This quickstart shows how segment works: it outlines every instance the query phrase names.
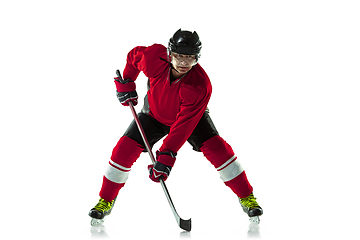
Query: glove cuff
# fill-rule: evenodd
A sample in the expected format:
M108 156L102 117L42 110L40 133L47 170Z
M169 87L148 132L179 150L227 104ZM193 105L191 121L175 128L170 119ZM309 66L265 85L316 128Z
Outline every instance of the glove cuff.
M156 154L157 161L163 164L168 166L173 167L174 163L175 163L176 157L177 154L172 152L173 151L157 151Z
M115 79L114 83L115 81L116 88L118 92L132 92L136 90L136 87L135 82L131 81L125 84L124 84L120 82L115 78Z

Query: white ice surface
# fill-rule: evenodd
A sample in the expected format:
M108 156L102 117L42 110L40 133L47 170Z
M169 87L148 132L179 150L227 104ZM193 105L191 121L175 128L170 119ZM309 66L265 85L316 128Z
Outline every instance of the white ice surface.
M1 239L89 239L93 237L108 237L112 239L239 239L250 238L275 239L359 239L358 225L360 138L360 86L360 59L359 6L357 1L187 1L19 1L1 1L0 8L1 35L0 54L0 117L1 201ZM103 175L113 147L132 119L130 109L121 106L115 96L115 87L112 80L116 69L123 69L128 51L136 45L166 44L171 35L180 28L198 31L203 44L202 57L200 63L212 80L213 94L209 104L211 116L221 135L233 148L246 172L264 212L258 229L250 225L235 196L222 182L215 170L200 153L193 152L187 143L178 154L178 160L167 183L176 207L182 218L192 218L193 230L188 234L178 229L160 186L150 181L147 176L148 155L143 154L133 167L125 188L121 191L113 212L107 219L103 228L92 228L87 214L97 201ZM139 110L146 91L146 78L142 73L137 80L138 93L140 97Z

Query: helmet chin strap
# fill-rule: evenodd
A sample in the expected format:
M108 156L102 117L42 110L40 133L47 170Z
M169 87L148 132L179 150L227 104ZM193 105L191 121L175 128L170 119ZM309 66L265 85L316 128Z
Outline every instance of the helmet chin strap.
M173 67L172 63L165 59L161 57L160 58L161 60L166 62L167 63L168 63L171 68L172 70L173 68L176 72L180 73Z

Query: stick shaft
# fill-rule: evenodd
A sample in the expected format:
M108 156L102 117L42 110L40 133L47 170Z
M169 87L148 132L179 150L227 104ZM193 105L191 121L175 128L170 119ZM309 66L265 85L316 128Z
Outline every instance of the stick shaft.
M145 145L146 149L150 156L152 163L154 164L156 160L150 147L150 145L147 139L144 131L141 124L134 107L133 103L130 100L129 105L130 107L135 121Z
M141 135L143 140L145 144L146 149L148 152L153 163L154 165L155 161L156 161L154 156L150 147L150 145L147 139L144 131L141 124L134 107L133 103L130 100L129 105L130 107L136 123ZM164 181L161 179L160 178L160 182L161 184L163 189L171 208L178 223L179 223L180 219L179 215L177 214L176 210Z
M177 222L179 227L187 231L191 231L191 219L187 220L185 220L181 219L176 210L164 181L160 178L160 182L167 199L170 206L172 210L174 216ZM148 141L135 109L132 101L129 101L129 105L135 121L140 133L145 145L145 147L150 156L152 162L154 165L156 160L150 147L150 145ZM116 73L120 80L122 77L119 70L117 70Z

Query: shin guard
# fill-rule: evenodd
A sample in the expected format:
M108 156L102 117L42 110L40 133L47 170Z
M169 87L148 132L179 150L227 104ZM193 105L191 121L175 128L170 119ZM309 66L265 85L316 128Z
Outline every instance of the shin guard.
M219 173L220 177L229 188L240 198L246 197L250 195L253 189L249 182L247 178L244 170L241 166L230 145L219 136L215 136L203 143L202 147L200 149L203 153L206 158L212 163Z
M140 144L133 140L125 136L123 136L119 141L115 147L112 153L111 159L109 163L108 167L103 178L103 182L102 187L99 196L107 201L111 201L117 196L119 191L125 184L132 166L133 164L138 158L143 150Z

